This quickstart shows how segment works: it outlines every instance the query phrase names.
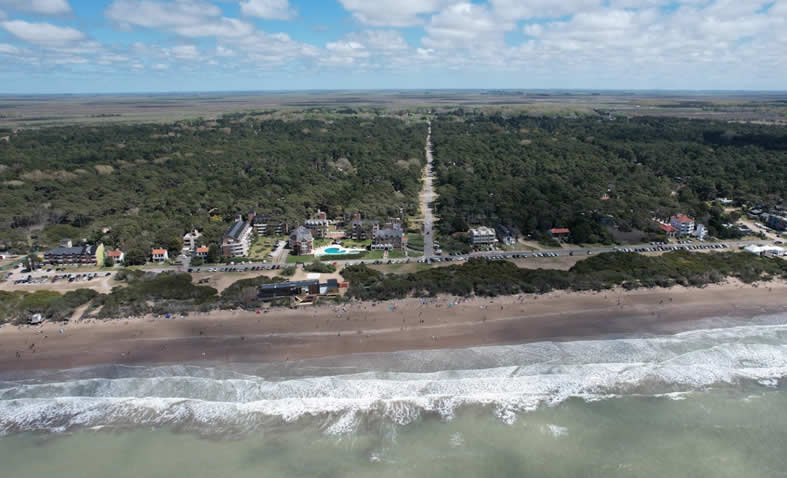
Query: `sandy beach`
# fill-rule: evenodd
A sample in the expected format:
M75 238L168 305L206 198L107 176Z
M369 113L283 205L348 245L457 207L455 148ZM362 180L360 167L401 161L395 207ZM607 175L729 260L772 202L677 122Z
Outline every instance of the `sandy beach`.
M787 312L787 282L779 281L749 285L730 281L700 289L677 287L667 289L617 290L598 292L557 292L544 295L523 295L486 299L482 298L464 299L448 297L323 306L299 309L273 309L269 311L218 311L169 319L149 317L100 321L89 320L39 326L3 327L0 331L0 371L65 368L112 363L137 364L205 361L252 362L292 360L374 352L425 349L436 349L641 334L663 334L690 329L700 319L718 317L751 317L765 314Z

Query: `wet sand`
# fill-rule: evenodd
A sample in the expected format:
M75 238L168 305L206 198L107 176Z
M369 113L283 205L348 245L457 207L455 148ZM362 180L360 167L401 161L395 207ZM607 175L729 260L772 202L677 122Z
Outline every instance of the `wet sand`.
M250 362L291 360L363 353L421 349L435 349L642 334L664 334L693 328L699 319L718 317L750 317L766 314L787 312L787 282L775 281L754 286L733 282L699 289L676 287L668 289L618 290L599 292L557 292L544 295L519 295L492 299L476 298L467 300L449 297L313 307L296 310L274 309L268 311L218 311L172 319L148 317L107 321L82 321L66 324L46 324L42 326L5 327L0 330L0 371L64 368L113 363L135 364L207 361Z

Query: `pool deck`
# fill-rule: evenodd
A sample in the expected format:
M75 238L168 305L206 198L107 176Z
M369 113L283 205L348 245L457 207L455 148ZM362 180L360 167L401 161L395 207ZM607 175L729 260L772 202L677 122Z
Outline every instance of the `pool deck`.
M316 257L329 256L334 256L338 257L351 254L355 254L365 252L367 251L364 249L346 249L339 246L333 245L322 247L313 251L313 255ZM335 252L326 252L329 250L337 250L342 251L337 253Z

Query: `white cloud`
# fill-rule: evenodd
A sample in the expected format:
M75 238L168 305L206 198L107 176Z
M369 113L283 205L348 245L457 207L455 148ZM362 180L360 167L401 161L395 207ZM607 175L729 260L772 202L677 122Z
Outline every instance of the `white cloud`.
M235 56L235 52L231 49L220 45L216 47L216 56L221 57L230 57Z
M14 55L18 55L22 52L21 51L18 47L8 44L0 43L0 54Z
M40 14L45 15L57 15L70 13L72 10L67 0L0 0L0 6L7 7L13 10Z
M215 37L219 38L236 37L241 37L249 35L254 31L253 25L241 21L237 19L221 18L219 21L200 24L181 26L177 26L173 29L178 35L189 37Z
M161 63L157 63L152 66L153 69L159 71L164 71L169 69L169 65L167 64Z
M105 16L120 25L127 26L138 26L148 28L162 28L193 27L215 19L221 16L221 9L212 4L196 0L176 0L169 2L164 2L152 0L115 0L105 11Z
M166 55L171 56L179 60L195 60L200 58L200 54L199 51L195 45L179 45L174 47L166 49L164 51Z
M504 32L513 28L515 24L502 21L494 17L486 6L469 3L459 3L449 7L432 17L429 23L424 27L428 36L422 40L426 47L448 49L454 48L483 49L493 45L502 46L504 42Z
M18 38L31 43L42 45L52 45L78 41L85 38L85 34L71 27L61 27L46 23L32 23L21 20L1 21L0 25L10 33Z
M0 10L0 20L3 20L7 18L7 17L4 11Z
M283 20L287 20L295 17L296 13L290 6L288 0L246 0L241 2L240 7L243 15L267 19Z
M433 13L457 0L407 0L387 1L365 0L339 0L345 9L351 12L356 19L365 24L376 26L386 26L403 27L416 25L424 23L420 15Z

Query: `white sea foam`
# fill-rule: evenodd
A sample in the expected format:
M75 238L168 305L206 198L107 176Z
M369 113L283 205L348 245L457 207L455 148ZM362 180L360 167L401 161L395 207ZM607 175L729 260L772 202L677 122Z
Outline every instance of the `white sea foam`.
M590 401L629 395L663 396L674 399L715 384L734 384L745 381L772 386L787 374L787 325L766 325L696 331L665 337L532 344L451 351L413 352L397 358L400 369L423 371L369 371L342 375L292 378L264 377L227 370L189 366L104 369L94 378L85 370L48 379L0 382L0 433L30 430L68 430L73 428L133 425L176 425L216 431L252 431L273 420L291 422L307 417L324 417L326 434L349 433L371 416L405 426L428 413L449 421L460 407L471 405L488 406L502 421L512 424L520 413L578 398ZM424 371L415 364L440 363L441 352L466 368L456 370Z

